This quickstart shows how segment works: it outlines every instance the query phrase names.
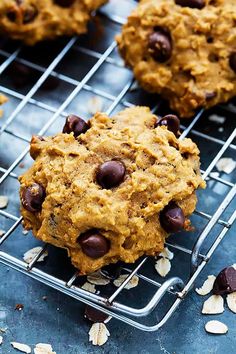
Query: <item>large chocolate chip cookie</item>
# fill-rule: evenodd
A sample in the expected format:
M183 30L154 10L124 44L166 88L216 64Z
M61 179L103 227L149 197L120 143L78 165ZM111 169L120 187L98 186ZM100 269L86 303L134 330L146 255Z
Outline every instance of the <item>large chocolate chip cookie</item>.
M158 118L145 107L135 107L124 110L110 119L105 113L98 113L87 123L75 116L68 116L62 133L52 137L33 137L31 144L31 155L35 161L33 165L20 179L21 187L20 192L24 225L28 229L32 229L35 236L44 241L66 249L75 267L79 269L81 274L91 273L105 265L119 261L133 262L143 254L154 255L162 251L166 237L171 233L190 228L188 216L194 211L196 203L195 189L205 185L200 175L199 166L198 148L190 139L178 140L179 121L175 115Z

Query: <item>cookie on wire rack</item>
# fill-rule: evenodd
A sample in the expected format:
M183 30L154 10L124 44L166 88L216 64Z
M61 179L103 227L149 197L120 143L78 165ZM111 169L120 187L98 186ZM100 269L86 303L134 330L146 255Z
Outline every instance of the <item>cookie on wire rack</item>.
M142 0L137 7L131 14L121 33L117 38L120 52L128 66L132 68L135 76L142 87L148 91L160 94L169 101L170 107L182 117L192 117L198 108L204 107L208 108L220 102L225 102L236 95L236 0Z
M160 118L152 114L148 107L133 107L120 112L111 118L104 113L98 113L87 123L75 115L68 116L62 133L49 137L32 137L30 154L35 161L31 168L20 178L21 211L26 229L32 229L35 236L41 240L66 249L75 267L83 274L92 272L106 265L120 261L131 263L144 254L155 255L163 250L166 237L171 233L191 229L188 216L194 211L197 201L195 192L196 188L204 188L205 184L200 176L199 163L199 149L188 137L182 140L178 139L179 121L176 116L170 115Z
M0 0L0 35L5 35L17 40L22 40L27 44L32 45L39 41L53 38L64 35L72 35L85 33L87 29L87 24L91 17L92 12L104 4L108 0Z

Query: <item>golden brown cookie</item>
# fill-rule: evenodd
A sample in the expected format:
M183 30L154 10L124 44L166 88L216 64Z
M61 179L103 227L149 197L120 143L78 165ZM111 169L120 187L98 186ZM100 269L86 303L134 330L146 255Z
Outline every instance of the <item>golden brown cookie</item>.
M0 105L1 105L8 101L7 97L0 93ZM0 109L0 117L1 117L3 113L2 109Z
M128 22L124 25L122 33L118 38L119 49L127 65L133 69L136 78L142 87L148 91L158 93L168 100L172 109L178 112L181 117L191 117L199 107L210 107L220 102L225 102L236 94L236 0L143 0L128 18Z
M108 0L0 0L0 35L6 35L14 39L22 40L27 44L32 45L39 41L46 39L51 39L63 35L69 35L80 34L86 32L87 24L91 17L91 13Z
M167 116L159 119L146 107L133 107L125 110L110 118L104 113L98 113L87 123L75 116L68 117L62 133L52 137L33 137L31 144L31 155L35 161L33 165L20 179L21 186L20 191L22 206L21 210L26 228L32 229L35 236L43 241L66 249L75 267L79 269L81 274L90 273L110 263L114 263L120 260L128 263L133 262L143 254L154 255L162 251L166 237L171 233L183 229L190 229L189 215L194 211L196 203L195 189L206 186L199 173L199 152L197 147L190 139L178 140L178 132L179 122L176 116Z

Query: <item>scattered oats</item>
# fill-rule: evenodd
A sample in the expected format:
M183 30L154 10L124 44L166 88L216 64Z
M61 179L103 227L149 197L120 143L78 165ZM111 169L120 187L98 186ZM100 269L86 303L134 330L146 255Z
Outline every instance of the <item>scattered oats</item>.
M92 96L94 97L91 97L88 101L87 105L88 111L90 114L94 114L98 112L101 112L103 107L103 101L100 97L96 96Z
M0 209L6 208L8 204L8 200L9 200L7 196L2 196L1 194L0 199Z
M13 348L25 353L29 354L31 353L31 349L28 345L16 342L11 342L11 344L13 347Z
M220 127L219 126L218 131L222 133L224 130L224 128L223 127Z
M98 285L106 285L110 283L110 280L104 277L103 276L100 272L101 271L96 271L98 272L91 273L91 274L87 276L87 281L91 283L91 284Z
M92 293L96 293L96 290L95 285L88 282L86 282L80 287L83 289Z
M29 232L29 231L24 229L22 232L23 235L27 235Z
M3 342L3 338L4 337L0 336L0 346Z
M214 320L207 322L205 325L205 330L210 333L215 334L224 334L228 332L228 327L223 323L219 321Z
M224 312L224 301L222 296L218 295L212 295L204 302L202 310L202 314L219 314Z
M51 345L49 344L43 343L40 343L36 344L36 345L34 349L34 354L56 354L56 352L54 352Z
M220 124L223 124L225 122L226 118L222 116L220 116L216 114L213 114L209 116L208 119L213 122Z
M236 313L236 292L234 292L229 294L228 293L226 300L227 300L227 304L229 308L232 312Z
M160 276L165 277L169 272L171 268L171 264L169 260L170 259L164 258L159 259L156 263L155 266L155 268L156 270Z
M235 161L231 158L230 158L224 157L226 158L221 158L216 164L216 168L221 172L226 172L224 173L229 174L233 172L236 167L236 161Z
M133 275L133 276L125 286L125 287L123 288L128 290L137 286L139 282L139 277L137 275ZM126 279L129 275L130 274L122 274L124 275L120 275L117 279L114 280L113 284L117 287L121 286L121 285Z
M89 332L89 341L91 341L93 345L96 345L101 346L106 343L110 334L104 323L94 323L91 328Z
M208 277L203 284L201 288L196 288L195 290L198 294L203 296L209 294L213 288L213 285L215 281L216 277L213 275L209 275Z
M169 247L165 247L164 250L158 255L164 258L166 258L170 260L172 260L174 257L174 253L171 252L168 248Z
M35 247L29 250L24 254L23 258L25 262L29 264L43 248L39 246L40 247ZM39 258L37 261L37 262L41 262L44 261L45 257L49 256L48 255L48 253L46 250Z
M130 88L130 92L138 90L140 88L139 83L135 80L131 86Z
M2 237L5 233L5 231L0 229L0 237Z
M24 306L23 304L16 304L15 309L16 310L20 311L23 310Z

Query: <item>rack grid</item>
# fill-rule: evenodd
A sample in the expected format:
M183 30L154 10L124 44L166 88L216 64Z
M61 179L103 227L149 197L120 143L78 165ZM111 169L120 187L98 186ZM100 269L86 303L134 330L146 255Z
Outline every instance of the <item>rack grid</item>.
M28 264L2 248L9 240L19 236L22 219L16 207L14 211L0 209L0 225L8 225L6 232L0 239L0 262L65 294L104 312L109 315L144 331L156 331L168 320L191 289L195 281L236 219L236 212L232 206L233 200L236 194L236 187L234 181L224 175L213 173L217 162L226 153L233 154L236 148L235 141L236 129L230 130L224 139L208 134L198 127L202 119L206 120L210 114L201 109L192 120L186 121L181 126L182 132L180 139L190 136L200 141L203 145L212 144L217 152L201 172L204 179L208 181L208 188L212 191L216 188L224 191L224 196L212 213L205 212L203 207L196 211L194 216L201 226L197 232L192 244L187 246L180 243L180 234L174 240L168 239L167 246L179 253L179 265L182 253L188 257L189 273L185 279L175 275L164 281L150 270L150 258L144 257L132 266L127 265L121 270L129 275L121 286L110 292L109 296L105 294L93 294L74 284L78 279L76 270L65 280L48 272L38 266L37 261L41 255L49 246L45 244L41 252ZM14 129L14 124L25 109L29 107L47 112L51 116L44 122L37 122L37 135L43 135L49 133L54 125L62 118L67 116L72 103L82 91L100 97L108 102L106 111L109 115L123 107L130 107L134 104L132 99L134 79L126 71L116 52L116 42L112 39L102 52L82 45L77 37L73 37L62 45L59 52L48 65L34 61L21 53L25 49L15 44L13 49L8 49L6 43L0 50L1 63L0 68L1 78L13 63L18 63L38 73L37 80L26 93L16 90L4 83L0 85L0 92L4 93L12 100L16 100L16 104L5 120L0 121L0 145L2 136L6 138L8 142L4 145L6 149L10 148L12 138L24 147L10 162L4 151L0 150L0 190L4 190L4 185L10 180L16 181L19 174L19 165L28 158L30 137L19 129ZM38 92L49 78L55 78L64 84L72 85L73 89L58 106L37 97ZM79 55L84 55L94 61L89 70L78 79L59 71L58 67L73 49ZM118 93L98 87L92 83L93 79L104 66L109 66L109 74L116 68L125 72L126 80ZM142 307L137 308L133 305L128 305L118 299L125 291L125 286L135 273L140 279L141 283L140 287L145 301ZM145 324L140 318L146 319L153 313L157 306L169 294L171 298L165 312L154 324ZM119 15L105 10L100 12L101 22L106 22L108 27L114 24L118 30L125 19ZM236 110L233 103L216 108L225 116L232 115ZM154 113L162 110L163 103L160 98L155 98L151 108ZM152 288L151 296L145 296L145 290L146 285ZM16 182L14 184L15 201L18 192ZM34 125L33 118L27 124ZM146 95L152 101L153 97ZM205 191L199 195L204 196ZM20 202L16 201L18 208ZM146 265L147 270L143 271Z

